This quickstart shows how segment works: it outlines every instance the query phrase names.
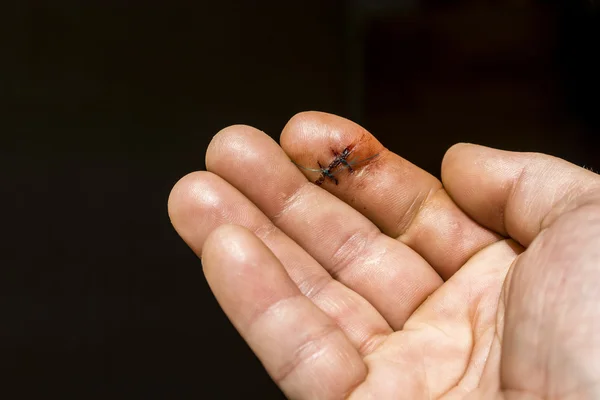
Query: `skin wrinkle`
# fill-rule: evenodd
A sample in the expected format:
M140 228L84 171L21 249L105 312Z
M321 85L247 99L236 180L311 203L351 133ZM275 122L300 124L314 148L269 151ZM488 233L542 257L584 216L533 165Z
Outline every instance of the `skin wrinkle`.
M359 164L356 169L353 167L355 171L351 174L356 177L357 183L353 185L361 188L362 180L364 179L363 175L365 175L369 173L377 163L382 163L385 159L389 152L389 150L385 147L374 155L370 156L374 158L368 160L364 165Z
M368 336L362 341L358 347L359 353L364 357L374 352L386 341L389 336L387 333L378 333L374 332L374 333Z
M496 333L496 329L495 324L485 329L477 338L475 334L474 329L471 329L472 339L471 353L470 353L467 365L462 375L457 382L456 387L461 387L461 383L464 381L466 374L470 371L469 367L470 367L473 361L473 352L475 348L477 343L481 343L482 340L490 330L494 330L494 335L492 335L491 339L487 345L487 351L485 351L486 355L484 359L484 363L488 359L492 349ZM481 368L476 379L477 383L473 390L478 388L484 373L484 368ZM475 323L470 326L475 327Z
M375 241L370 238L375 235L379 235L382 233L373 226L373 229L368 232L362 231L354 233L345 240L332 256L332 267L329 272L333 279L339 280L340 273L351 265L355 264L357 260L361 258L360 254L364 248L368 248L367 243ZM306 184L302 185L288 197L282 210L271 218L275 221L281 218L300 201L302 201L302 195L305 190L312 190L314 185L307 181ZM353 241L357 241L360 246L351 246ZM365 260L365 265L372 263ZM364 256L362 258L368 260L368 257ZM344 251L348 251L347 254L344 255ZM353 240L359 238L364 240Z
M522 167L517 178L512 185L510 194L507 198L506 203L502 209L502 216L501 220L503 224L503 228L509 237L515 238L509 231L509 225L510 225L506 219L506 209L515 204L514 200L518 193L525 184L526 180L530 175L530 170L531 166L537 166L539 169L542 176L546 172L552 172L552 160L548 160L536 154L536 157L527 164ZM552 210L554 210L556 206L561 205L563 199L567 199L572 193L574 187L579 188L581 187L581 182L577 181L570 182L571 187L566 190L565 194L558 201L554 201L556 197L556 192L560 191L560 187L551 187L554 191L550 204L554 204L553 205L540 221L540 228L537 233L536 236L543 230L542 228L544 220L550 215ZM529 204L522 205L528 207L527 212L531 211ZM521 243L524 245L529 245L533 239L528 243ZM535 199L529 199L529 203L533 202ZM518 215L520 213L516 212L514 214ZM536 163L543 163L540 165ZM583 193L587 192L585 189Z
M328 286L335 281L327 274L323 274L316 279L311 286L308 282L309 282L314 280L314 276L308 276L304 279L296 284L300 289L303 294L308 298L312 300L316 298L320 294L325 291Z
M385 326L381 326L373 330L368 331L367 335L363 335L355 339L355 346L360 354L364 357L374 351L381 341L388 337L392 332L391 328L385 323ZM330 297L328 302L330 306L333 305L340 310L352 308L352 306L357 307L361 306L360 301L358 302L354 299L347 299L348 301L340 300L342 301L332 301ZM331 312L331 307L325 307L330 310L330 316L340 327L344 327L341 323L345 319L338 313ZM320 306L320 299L317 298L313 300ZM340 283L332 279L331 282Z
M447 337L449 339L454 340L454 337L449 334L444 330L440 327L434 324L429 323L427 322L421 321L415 326L411 325L407 328L402 331L409 332L417 332L424 329L430 328L436 331L441 332L443 336Z
M537 314L534 312L529 312L529 310L520 310L520 314L527 313L519 317L515 316L512 320L521 320L519 319L526 320L532 322L534 321L533 316L541 316L546 314L547 305L548 301L546 299L546 291L542 290L538 292L541 297L535 299L536 304L541 305L542 309L541 313ZM529 337L531 338L530 340L533 344L533 346L539 345L539 343L544 342L540 338L540 334L539 317L535 319L536 330L535 328L532 332L531 331ZM544 368L543 375L541 379L542 382L548 382L548 372L547 368ZM509 304L513 298L520 293L516 293L512 289L509 296ZM508 386L501 386L501 390L506 390ZM532 392L523 390L524 392L529 393L534 393ZM543 259L538 262L544 262ZM520 273L517 269L516 273ZM505 380L501 380L502 383ZM535 397L538 397L537 393ZM530 252L532 249L530 247ZM531 252L527 254L532 254ZM510 288L513 289L515 288L513 287ZM516 277L519 278L519 276ZM538 249L533 249L534 250Z
M341 243L341 244L331 257L332 261L332 266L330 272L331 276L336 279L340 276L341 272L357 262L361 257L360 255L367 246L367 244L371 241L369 237L374 233L368 231L367 233L359 231L353 233Z
M449 385L449 388L444 391L437 399L441 399L447 395L451 391L458 387L459 387L460 383L464 378L468 370L471 360L473 356L473 351L475 347L475 343L473 339L474 335L473 336L473 331L471 328L471 343L468 356L465 362L465 365L461 374L454 383L452 381ZM430 385L426 384L427 388ZM491 350L491 345L490 348Z
M425 382L426 396L427 399L431 400L432 398L431 393L428 382L429 382L425 360L425 348L423 348L421 359L421 367L423 371L423 382ZM441 395L440 398L442 397Z
M273 380L278 384L282 384L299 366L316 358L322 354L327 350L327 346L319 346L319 343L324 342L330 336L340 332L337 325L333 324L328 324L321 330L315 334L311 334L305 341L304 343L297 348L292 357L291 360L287 361L277 372L273 374ZM311 351L310 347L314 347L315 351Z
M514 268L522 253L516 256L507 270L507 274L503 283L498 301L498 306L496 312L496 317L494 325L495 330L494 337L497 338L499 346L502 348L505 323L504 322L505 313L509 294L506 288L510 288L510 281ZM501 388L502 360L500 357L498 364L498 390L502 389ZM488 360L492 349L493 349L494 340L493 338L486 360Z
M319 343L324 342L330 336L336 334L344 335L336 324L327 324L319 331L309 335L300 346L298 346L291 359L280 367L271 375L276 384L281 386L287 377L289 377L299 366L316 358L329 348L324 345L319 347ZM271 304L261 312L259 312L248 322L248 336L254 336L256 332L260 332L260 327L256 328L259 324L259 319L271 317L279 311L279 309L284 307L291 302L306 299L303 295L294 295L279 300ZM365 378L361 378L357 387L367 378L365 374ZM306 351L313 345L316 351Z
M278 220L285 216L288 211L293 208L298 201L302 200L301 197L305 190L309 190L310 186L314 186L311 182L307 181L305 183L299 186L290 194L286 196L282 199L283 205L280 211L270 217L271 220L276 224Z
M561 326L565 325L561 322L565 320L565 309L559 305L552 307L555 303L560 303L559 298L562 297L562 285L558 286L556 291L548 292L554 294L553 303L549 305L547 301L543 301L543 308L542 315L547 315L549 312L548 308L551 307L553 316L557 322L557 326ZM549 350L549 356L544 371L545 376L543 382L552 382L548 379L551 375L550 368L560 364L560 360L557 360L557 353ZM545 332L550 331L550 336L547 341L550 346L554 343L559 343L560 332L555 329L544 329ZM560 268L556 277L553 277L552 282L565 282L567 275L567 268ZM555 241L559 241L561 240L551 235L549 236ZM553 393L556 389L554 387L552 391ZM564 397L560 394L558 394L559 397ZM556 246L551 246L552 248L556 248ZM549 235L545 235L546 239ZM551 252L547 254L553 254Z
M581 189L577 182L573 182L570 186L571 186L566 192L564 196L541 218L539 229L540 233L544 230L551 227L552 224L556 221L557 217L556 212L563 208L568 207L569 203L576 202L578 198L583 198L587 195L594 194L595 190L597 190L597 186L592 185L583 189ZM566 211L568 212L572 212L588 203L577 205L574 209Z
M432 396L429 385L427 384L425 384L426 394L428 399L431 400L432 400ZM427 370L428 369L424 368L424 376L425 382L428 382L428 377ZM423 361L422 366L425 367L425 363L423 358Z
M487 348L486 354L483 360L485 365L489 359L492 350L494 346L494 343L498 335L496 324L492 325L482 332L481 337L484 337L489 330L493 330L493 334L491 339ZM478 375L477 384L475 388L479 387L485 371L485 367L481 369ZM460 386L460 381L459 384Z
M315 276L314 275L308 276L300 282L296 282L296 284L304 295L309 298L313 298L332 282L331 281L328 274L324 274L317 278L316 282L309 286L309 282L313 280ZM266 243L269 236L276 232L281 232L281 230L270 220L262 226L253 231L261 240ZM301 187L293 193L288 199L290 200L278 214L278 217L281 217L293 206L289 203L294 201L300 194ZM274 215L273 219L277 219Z
M346 180L348 188L345 192L349 192L353 191L358 192L364 189L367 183L372 185L374 184L369 178L374 169L376 171L380 166L385 165L385 161L388 157L389 151L387 148L383 147L380 151L375 154L367 155L361 158L357 158L360 156L353 156L357 159L349 160L350 162L364 160L364 163L360 162L356 165L351 166L355 170L351 173L349 172L345 175L350 179ZM381 183L375 183L376 187L375 192Z
M425 205L428 200L434 193L431 193L442 188L436 189L430 188L427 195L423 197L420 193L414 198L412 203L408 208L404 216L399 223L397 230L398 234L396 240L402 241L402 237L409 229L413 223L417 216ZM408 222L404 222L404 217L407 215L411 216ZM420 204L414 212L413 210L415 206L420 200Z
M542 297L539 302L542 307L541 313L539 315L543 316L548 314L549 301L546 300L546 294L549 293L545 291L541 291ZM549 382L548 378L551 374L550 369L550 361L546 355L546 361L541 381L547 383ZM552 331L551 334L552 335L547 342L547 343L551 344L555 342L556 332ZM537 329L539 334L542 327L538 324ZM545 341L538 337L538 342L543 343ZM547 334L547 329L543 331ZM548 347L545 351L549 351ZM544 238L548 236L545 234ZM547 283L547 276L546 278L546 285Z
M526 173L527 166L523 166L517 177L513 182L511 186L509 194L506 198L506 202L502 206L500 212L501 215L500 220L502 224L501 230L510 237L514 238L508 230L508 224L506 218L506 209L512 204L517 193L517 189L522 185L523 179ZM520 243L524 246L526 244Z
M258 311L248 319L246 323L248 332L250 337L253 333L253 331L256 326L258 321L263 318L267 317L271 314L274 314L278 307L281 307L286 304L290 302L306 298L301 294L294 295L282 298L272 303L264 309Z
M269 221L254 229L253 232L255 235L263 241L263 243L267 243L270 236L279 231L279 228L278 228L273 224Z
M313 299L334 281L328 274L318 275L314 274L305 277L303 280L295 283L304 296L310 299ZM255 235L265 243L268 243L268 237L277 232L280 231L274 224L267 222L253 231Z
M438 396L438 399L442 399L446 395L455 388L459 386L460 383L464 378L473 355L473 350L475 346L473 331L473 329L471 329L470 341L470 347L469 354L467 358L461 375L457 379L455 383L451 382L449 383L449 387L443 393ZM450 339L453 339L453 337L438 326L431 324L427 323L423 323L423 325L433 328L441 333ZM429 385L427 380L425 380L425 385L428 389L429 394ZM423 362L423 365L425 365L425 358L424 354L422 358ZM470 324L471 328L474 327ZM428 396L431 398L431 395Z
M342 395L342 399L346 400L350 400L350 399L356 390L360 388L366 381L368 378L370 373L370 369L368 363L364 361L364 364L366 372L363 377L362 377L358 380L356 384L352 385L348 390L347 392Z
M494 338L498 340L498 347L499 345L501 349L503 344L503 327L504 326L500 327L499 326L498 320L495 326ZM502 358L501 354L498 361L498 377L497 390L500 390L501 384L501 356ZM490 347L488 355L486 356L486 360L489 360L490 354L494 347L494 340L492 340L492 344ZM485 372L485 368L484 366L484 370Z

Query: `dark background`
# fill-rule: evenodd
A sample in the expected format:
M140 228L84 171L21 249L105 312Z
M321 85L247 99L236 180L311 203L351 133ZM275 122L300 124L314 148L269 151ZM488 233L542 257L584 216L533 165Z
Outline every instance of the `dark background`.
M278 390L219 309L202 276L200 262L171 229L165 204L171 187L185 173L204 168L204 151L212 136L227 124L252 124L277 138L285 122L298 111L315 110L337 113L360 122L392 150L439 176L439 166L445 150L455 142L467 141L514 150L547 152L591 168L600 169L598 79L599 13L594 1L332 1L163 1L22 1L0 5L0 173L3 204L0 286L0 386L4 398L64 397L91 398L281 398Z

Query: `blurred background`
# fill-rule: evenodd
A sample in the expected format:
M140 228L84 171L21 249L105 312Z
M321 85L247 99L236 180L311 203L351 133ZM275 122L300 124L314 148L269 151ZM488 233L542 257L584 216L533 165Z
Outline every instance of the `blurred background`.
M438 176L444 151L455 142L466 141L512 150L546 152L590 168L600 169L598 134L600 129L598 44L600 37L599 12L595 0L545 1L356 0L338 1L145 1L22 1L0 5L0 179L4 206L0 271L0 382L4 390L15 385L19 391L7 398L30 398L41 395L87 399L128 398L224 399L247 398L278 399L283 397L220 310L203 277L200 262L176 235L168 220L166 204L170 189L183 174L204 168L204 152L212 136L223 127L240 123L254 125L278 139L281 128L297 111L316 110L339 114L363 124L391 150Z

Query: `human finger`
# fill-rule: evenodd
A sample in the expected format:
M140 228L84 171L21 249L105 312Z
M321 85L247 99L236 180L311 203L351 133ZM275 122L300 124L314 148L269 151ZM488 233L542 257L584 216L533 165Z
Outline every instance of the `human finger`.
M207 280L219 303L233 324L261 361L270 375L288 397L300 399L324 399L343 398L366 378L367 370L360 355L337 325L300 292L279 261L258 238L244 228L228 225L224 225L214 231L207 239L202 253L204 270Z
M567 210L571 209L586 196L600 190L600 176L585 169L558 158L543 154L533 153L509 152L471 144L458 144L449 149L444 158L442 169L442 179L447 190L454 201L470 216L484 226L502 235L511 237L527 247L541 230Z
M353 122L338 116L316 112L307 112L296 115L288 122L281 135L281 146L295 162L303 166L314 166L317 161L327 166L348 148L352 154L346 158L349 164L356 162L352 170L339 164L335 170L338 183L326 178L321 186L370 219L384 233L401 241L419 253L439 274L442 278L447 279L453 274L475 253L499 239L497 235L485 229L466 215L448 196L440 181L427 172L387 149L369 132ZM312 180L318 179L319 173L301 169Z

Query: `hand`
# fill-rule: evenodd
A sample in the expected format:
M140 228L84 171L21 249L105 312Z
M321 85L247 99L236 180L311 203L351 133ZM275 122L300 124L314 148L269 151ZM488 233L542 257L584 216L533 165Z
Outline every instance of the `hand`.
M312 112L296 115L282 131L281 147L265 134L248 126L233 126L218 132L206 153L207 172L191 173L177 183L169 198L169 217L180 235L202 259L205 275L220 305L287 397L300 399L419 399L444 398L567 399L600 398L600 176L556 158L540 154L507 152L463 143L452 147L443 158L442 182L383 147L370 133L350 121L332 115ZM348 145L352 150L346 162L370 159L353 165L353 172L343 163L334 168L338 184L326 177L321 186L313 184L322 174L297 167L290 160L309 169L332 162Z

